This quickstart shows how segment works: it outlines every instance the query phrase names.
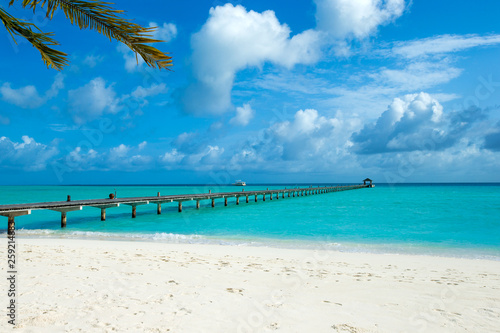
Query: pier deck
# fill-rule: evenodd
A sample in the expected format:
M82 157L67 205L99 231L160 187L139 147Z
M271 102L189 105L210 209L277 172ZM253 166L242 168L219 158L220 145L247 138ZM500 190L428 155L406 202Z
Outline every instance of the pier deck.
M66 227L67 219L67 212L80 210L84 207L92 207L101 209L101 219L103 222L106 218L106 209L120 206L120 204L132 206L132 218L136 218L136 206L147 204L157 204L157 213L161 215L161 204L176 202L178 203L178 211L182 213L182 203L186 201L196 201L196 208L200 209L200 201L205 200L212 200L212 207L215 207L215 199L224 199L224 205L227 206L227 198L236 198L236 204L239 204L239 197L245 197L248 204L249 198L253 196L256 203L260 195L265 202L267 195L271 201L274 199L289 197L302 196L350 190L370 187L370 185L363 184L361 185L327 186L323 187L296 188L268 190L241 191L212 193L193 194L171 195L160 196L159 191L157 196L141 197L131 197L107 199L95 199L66 201L13 204L7 205L0 205L0 216L8 217L8 234L14 234L15 226L14 218L19 216L28 215L34 210L51 210L61 212L61 227Z

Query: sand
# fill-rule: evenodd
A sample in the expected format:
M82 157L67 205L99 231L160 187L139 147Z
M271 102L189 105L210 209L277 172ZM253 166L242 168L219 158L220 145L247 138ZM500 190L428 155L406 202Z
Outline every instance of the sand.
M500 332L500 262L495 261L423 256L346 253L318 250L295 250L260 247L57 239L21 239L17 238L18 289L17 330L24 332L322 332ZM6 285L2 284L1 298L3 310L8 303ZM1 316L0 329L9 328L7 316ZM1 246L1 257L6 258L6 239ZM7 275L6 262L2 266L3 277Z

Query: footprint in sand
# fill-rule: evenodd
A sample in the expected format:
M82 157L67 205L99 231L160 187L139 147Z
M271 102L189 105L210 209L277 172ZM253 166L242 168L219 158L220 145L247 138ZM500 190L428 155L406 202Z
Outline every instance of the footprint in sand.
M244 289L234 288L226 288L226 289L228 292L243 295L243 293Z

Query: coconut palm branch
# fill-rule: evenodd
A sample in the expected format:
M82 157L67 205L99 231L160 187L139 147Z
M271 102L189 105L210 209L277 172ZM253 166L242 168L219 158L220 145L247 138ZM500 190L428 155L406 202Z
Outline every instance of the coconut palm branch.
M31 8L34 12L39 8L45 8L47 18L52 19L56 9L62 9L66 17L72 24L76 25L81 29L89 29L94 30L106 36L111 40L115 39L123 43L143 59L148 66L161 69L172 66L172 57L147 44L161 42L163 41L151 38L156 27L143 27L119 16L124 11L111 8L112 3L95 0L10 0L10 6L17 2L21 2L23 8ZM67 65L67 55L50 47L59 44L51 38L52 33L43 33L33 24L13 17L0 7L0 18L13 38L17 35L26 38L41 54L43 60L47 66L59 70Z

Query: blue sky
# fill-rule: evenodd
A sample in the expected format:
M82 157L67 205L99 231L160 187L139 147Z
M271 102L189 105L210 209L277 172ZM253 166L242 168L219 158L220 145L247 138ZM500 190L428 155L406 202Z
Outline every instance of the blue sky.
M462 2L450 1L359 0L259 1L187 1L178 2L147 1L147 6L136 1L122 1L114 7L125 10L127 17L144 26L159 26L155 36L168 42L156 46L173 55L173 72L155 70L135 61L135 56L127 48L92 31L82 31L71 25L60 11L51 21L45 20L42 11L35 14L16 5L8 9L12 14L37 24L42 30L54 32L62 51L69 53L70 65L60 72L46 68L36 50L20 38L15 45L5 29L0 34L3 60L0 64L0 184L199 183L230 183L241 178L249 183L358 182L368 176L378 182L499 182L500 150L500 31L497 16L500 11L499 1Z

